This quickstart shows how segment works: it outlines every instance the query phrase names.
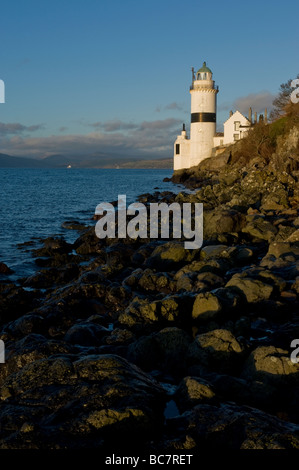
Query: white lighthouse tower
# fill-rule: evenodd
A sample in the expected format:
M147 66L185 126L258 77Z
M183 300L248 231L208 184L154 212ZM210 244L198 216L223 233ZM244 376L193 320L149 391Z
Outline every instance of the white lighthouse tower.
M195 77L192 70L192 84L190 88L191 98L191 115L190 138L191 142L190 149L190 167L196 165L204 159L211 156L212 149L214 145L213 140L216 133L216 99L218 91L218 87L215 87L215 83L212 79L212 72L206 65L205 61L202 66L197 72Z
M219 90L212 78L212 72L207 66L205 61L202 66L195 74L192 68L192 84L190 88L191 98L191 114L190 139L188 139L184 131L176 140L174 146L174 170L193 167L206 158L210 157L214 146L214 139L216 132L216 98Z

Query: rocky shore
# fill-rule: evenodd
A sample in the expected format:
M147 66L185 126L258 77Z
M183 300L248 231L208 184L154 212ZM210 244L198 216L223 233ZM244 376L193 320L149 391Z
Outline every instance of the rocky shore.
M92 448L124 453L129 447L153 453L199 452L208 449L299 449L299 364L291 361L291 342L299 337L299 162L292 149L283 147L268 165L261 159L235 163L228 153L205 162L197 168L176 173L172 180L194 190L177 194L169 192L141 195L140 202L202 202L204 206L204 243L200 249L186 251L182 240L98 239L93 226L83 231L72 245L59 238L46 239L42 248L32 252L38 268L35 274L14 284L9 282L9 273L1 264L0 303L0 338L5 342L6 362L0 365L0 449L63 449Z

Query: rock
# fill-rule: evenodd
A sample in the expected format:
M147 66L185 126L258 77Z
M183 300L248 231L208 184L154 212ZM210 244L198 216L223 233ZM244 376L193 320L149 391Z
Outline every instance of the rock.
M290 359L290 352L273 346L260 346L251 353L244 366L240 377L246 379L250 386L251 392L251 402L256 406L260 407L273 413L284 413L289 421L298 420L299 416L297 408L294 404L298 396L299 384L299 364L292 363Z
M4 324L17 318L34 309L36 300L39 296L36 292L29 292L18 286L13 284L4 284L0 283L0 325Z
M214 404L217 400L216 395L212 384L205 380L201 378L188 376L183 379L180 383L175 393L174 397L179 409L180 413L192 408L197 405L205 403Z
M177 284L173 281L171 276L167 273L154 273L151 269L146 269L139 278L138 283L138 287L142 289L143 291L148 292L156 292L169 293L174 292Z
M221 304L217 296L211 292L201 293L196 296L192 312L192 319L200 321L205 321L217 318L218 314L221 312L222 308Z
M98 255L102 253L102 249L104 242L97 237L95 233L95 229L96 228L92 227L85 232L74 242L73 247L78 254L83 255L87 255L96 254Z
M186 295L170 295L160 300L152 301L135 297L125 311L126 312L121 313L118 319L119 323L127 328L137 332L151 332L155 329L170 326L177 326L186 325L190 324L193 301L193 297Z
M253 240L265 240L269 242L273 241L277 232L277 228L268 221L261 217L257 216L248 216L248 222L244 228L243 226L242 232L249 235Z
M25 366L15 374L7 378L0 390L2 401L0 407L0 415L1 431L0 448L35 448L46 449L95 447L97 450L112 447L117 451L125 450L129 440L123 437L129 432L131 442L141 445L149 439L153 439L163 422L163 410L165 402L165 391L152 379L135 366L118 356L110 355L91 355L75 360L66 356L52 357L35 361ZM16 399L19 406L12 406Z
M12 271L5 263L1 262L0 263L0 274L9 274L13 273L13 269Z
M264 382L265 383L274 383L278 386L284 386L291 385L291 383L295 383L299 385L299 364L293 364L290 359L290 354L288 351L272 346L260 346L251 353L245 365L241 376L248 379L251 381L255 380Z
M109 330L100 325L94 323L88 322L81 322L74 325L66 332L64 340L69 343L76 345L87 346L98 346L102 343L102 339L109 334Z
M88 226L87 228L86 225L85 225L77 221L64 221L61 226L66 229L71 230L81 231L88 230Z
M238 292L242 293L245 297L248 303L254 303L270 299L273 292L273 287L269 284L257 279L253 279L249 277L246 272L235 274L226 285L226 287L232 287Z
M34 256L36 257L41 256L39 257L44 257L53 256L57 254L65 254L69 253L72 249L72 245L66 242L63 238L53 237L49 237L43 241L43 247L39 249L33 251Z
M299 229L298 229L292 233L286 240L288 242L292 243L299 242Z
M185 249L183 243L170 241L163 244L159 246L154 250L152 254L147 260L145 264L147 267L156 269L160 271L168 271L177 270L184 264L192 261L198 252L198 250L189 250Z
M204 226L204 239L209 238L214 239L215 235L224 234L230 234L239 232L243 227L245 223L245 217L240 212L233 210L218 209L211 211L204 211L203 215L204 219L203 228Z
M161 330L148 336L144 336L140 338L134 343L129 346L128 351L128 360L136 364L143 369L147 371L156 370L160 370L176 376L186 369L186 356L191 340L190 336L184 331L178 328L173 327L169 327Z
M5 364L1 365L0 372L0 386L7 377L17 372L26 365L32 363L37 360L45 359L53 355L64 355L71 354L75 352L72 346L60 341L45 338L43 335L35 333L30 333L23 338L16 341L10 341L9 338L6 342L6 360Z
M11 337L15 338L20 338L28 335L32 333L43 334L46 330L45 321L43 317L38 315L28 313L24 315L17 319L5 325L3 331Z
M186 412L182 416L169 419L167 423L169 432L168 439L163 442L160 449L167 453L182 451L187 451L190 443L193 452L205 450L213 451L217 450L260 449L286 449L291 450L299 448L299 425L289 423L256 409L245 406L238 406L234 404L225 403L218 406L207 404L198 405L191 410Z
M209 377L209 379L213 387L213 388L219 399L233 401L239 404L252 404L252 392L250 386L246 380L236 377L230 375L220 374L216 374Z
M189 371L199 371L197 372L212 370L219 372L235 371L239 367L244 356L245 350L244 346L234 336L230 331L223 329L216 329L212 331L198 335L190 346L188 356Z

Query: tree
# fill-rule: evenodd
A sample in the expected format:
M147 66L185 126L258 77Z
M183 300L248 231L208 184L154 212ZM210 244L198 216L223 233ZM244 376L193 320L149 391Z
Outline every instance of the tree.
M289 79L287 82L280 85L280 90L278 95L273 101L273 110L271 111L270 118L273 121L287 114L294 114L294 104L296 108L298 108L295 104L291 102L291 93L295 90L291 86L293 79ZM299 79L299 73L296 78ZM296 114L296 109L295 112Z

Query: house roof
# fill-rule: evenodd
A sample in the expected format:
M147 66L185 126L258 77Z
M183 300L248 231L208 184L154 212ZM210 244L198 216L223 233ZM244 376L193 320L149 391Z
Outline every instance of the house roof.
M248 123L249 125L250 123L250 122L247 117L243 115L240 111L239 112L238 110L234 112L224 123L224 124L228 122L229 120L233 118L235 119L237 114L238 115L239 115L243 117Z

